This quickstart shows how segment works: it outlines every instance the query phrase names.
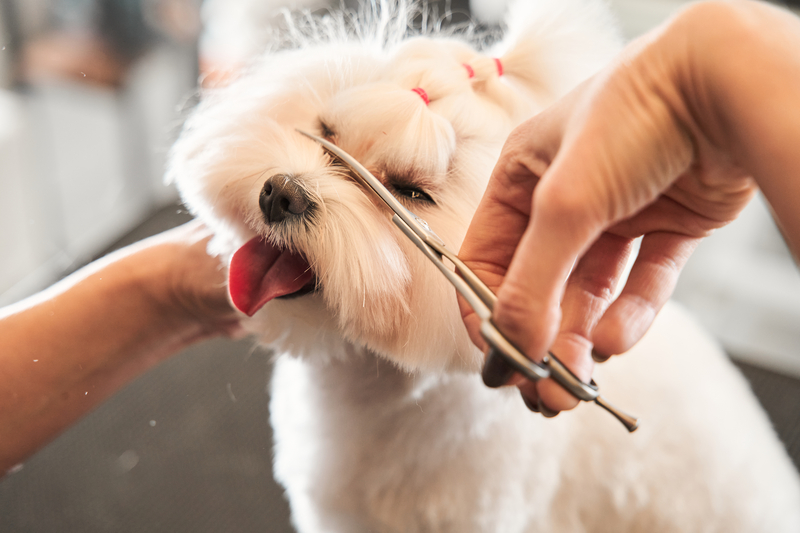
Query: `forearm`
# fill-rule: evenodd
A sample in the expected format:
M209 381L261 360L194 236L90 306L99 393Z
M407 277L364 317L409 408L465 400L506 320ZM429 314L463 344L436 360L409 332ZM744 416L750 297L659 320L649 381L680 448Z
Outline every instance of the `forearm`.
M729 88L723 89L730 103L732 128L740 132L733 141L733 153L741 153L744 166L751 170L760 188L773 208L775 216L795 256L800 257L800 166L800 54L800 20L786 12L768 7L763 15L764 40L760 42L761 63L748 70L741 66L731 73L729 84L747 88L735 94ZM762 72L771 74L762 77Z
M179 314L171 314L154 295L153 287L160 284L158 266L157 250L144 250L153 258L116 257L78 272L40 295L0 312L0 428L0 475L16 464L145 370L204 334L199 326Z
M751 174L773 208L774 214L795 257L800 257L800 151L797 146L800 141L800 20L789 12L763 3L749 2L733 2L729 4L718 4L714 22L701 15L692 20L688 31L697 36L692 54L700 60L686 63L695 67L687 77L688 92L700 100L694 109L698 121L711 140L724 148L736 164Z

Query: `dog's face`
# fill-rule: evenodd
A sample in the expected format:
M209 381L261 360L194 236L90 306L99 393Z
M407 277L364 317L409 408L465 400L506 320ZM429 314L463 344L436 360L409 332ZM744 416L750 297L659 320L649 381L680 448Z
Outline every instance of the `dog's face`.
M478 368L482 358L472 346L460 319L454 289L390 220L391 213L314 142L297 132L301 129L329 139L359 160L454 250L459 247L503 143L513 126L553 97L534 83L503 79L497 61L453 40L414 38L386 51L357 44L330 44L273 54L228 86L208 95L188 122L171 155L171 171L189 208L216 231L215 251L231 258L230 285L234 304L252 317L246 326L265 343L301 356L320 357L349 342L369 349L407 368Z

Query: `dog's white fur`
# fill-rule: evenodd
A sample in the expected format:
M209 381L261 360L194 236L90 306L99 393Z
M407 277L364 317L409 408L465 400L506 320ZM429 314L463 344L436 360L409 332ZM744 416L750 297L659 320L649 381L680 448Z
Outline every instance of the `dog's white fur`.
M437 204L410 204L453 249L458 248L504 140L512 128L601 67L616 52L619 40L600 1L542 0L515 4L504 41L481 53L453 36L406 38L406 8L373 10L355 38L350 18L297 22L297 48L269 54L229 86L206 94L172 151L170 172L191 210L216 230L215 250L227 256L255 235L305 254L317 275L319 291L292 300L272 300L245 325L278 354L273 377L271 411L275 437L275 473L287 491L295 525L301 532L422 531L573 532L800 531L800 491L795 470L745 382L716 345L676 305L667 305L644 340L630 353L599 367L594 374L609 398L642 416L642 428L630 435L599 407L583 405L552 420L528 412L514 389L488 390L477 375L483 357L470 343L460 319L453 289L400 233L370 195L338 169L316 144L296 133L295 128L319 132L320 119L336 130L336 142L382 176L401 176L427 191ZM258 195L266 179L277 173L291 175L309 194L318 208L300 224L266 225L259 209ZM432 101L427 108L413 88L423 87ZM492 57L502 57L505 74L499 78ZM477 74L469 80L464 62Z

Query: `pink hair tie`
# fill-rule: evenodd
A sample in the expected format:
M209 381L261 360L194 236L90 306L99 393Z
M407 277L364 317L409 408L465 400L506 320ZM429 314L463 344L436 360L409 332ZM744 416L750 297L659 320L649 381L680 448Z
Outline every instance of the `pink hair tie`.
M411 89L411 90L420 96L425 103L426 106L429 105L429 98L425 90L419 87L418 87Z
M503 76L503 67L500 59L498 58L494 58L495 63L497 68L498 76Z
M465 63L461 64L466 70L468 74L468 78L474 78L475 74L474 70L473 69L469 64Z

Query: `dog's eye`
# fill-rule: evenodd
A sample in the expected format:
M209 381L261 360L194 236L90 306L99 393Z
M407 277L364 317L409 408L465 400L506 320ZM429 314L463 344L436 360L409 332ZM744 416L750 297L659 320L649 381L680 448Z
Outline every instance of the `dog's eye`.
M321 132L322 137L329 140L335 138L336 134L334 130L328 124L321 120L319 122L319 128Z
M395 186L394 189L395 193L402 198L405 198L416 202L417 201L429 203L435 205L435 203L431 197L426 193L418 188L406 186Z

